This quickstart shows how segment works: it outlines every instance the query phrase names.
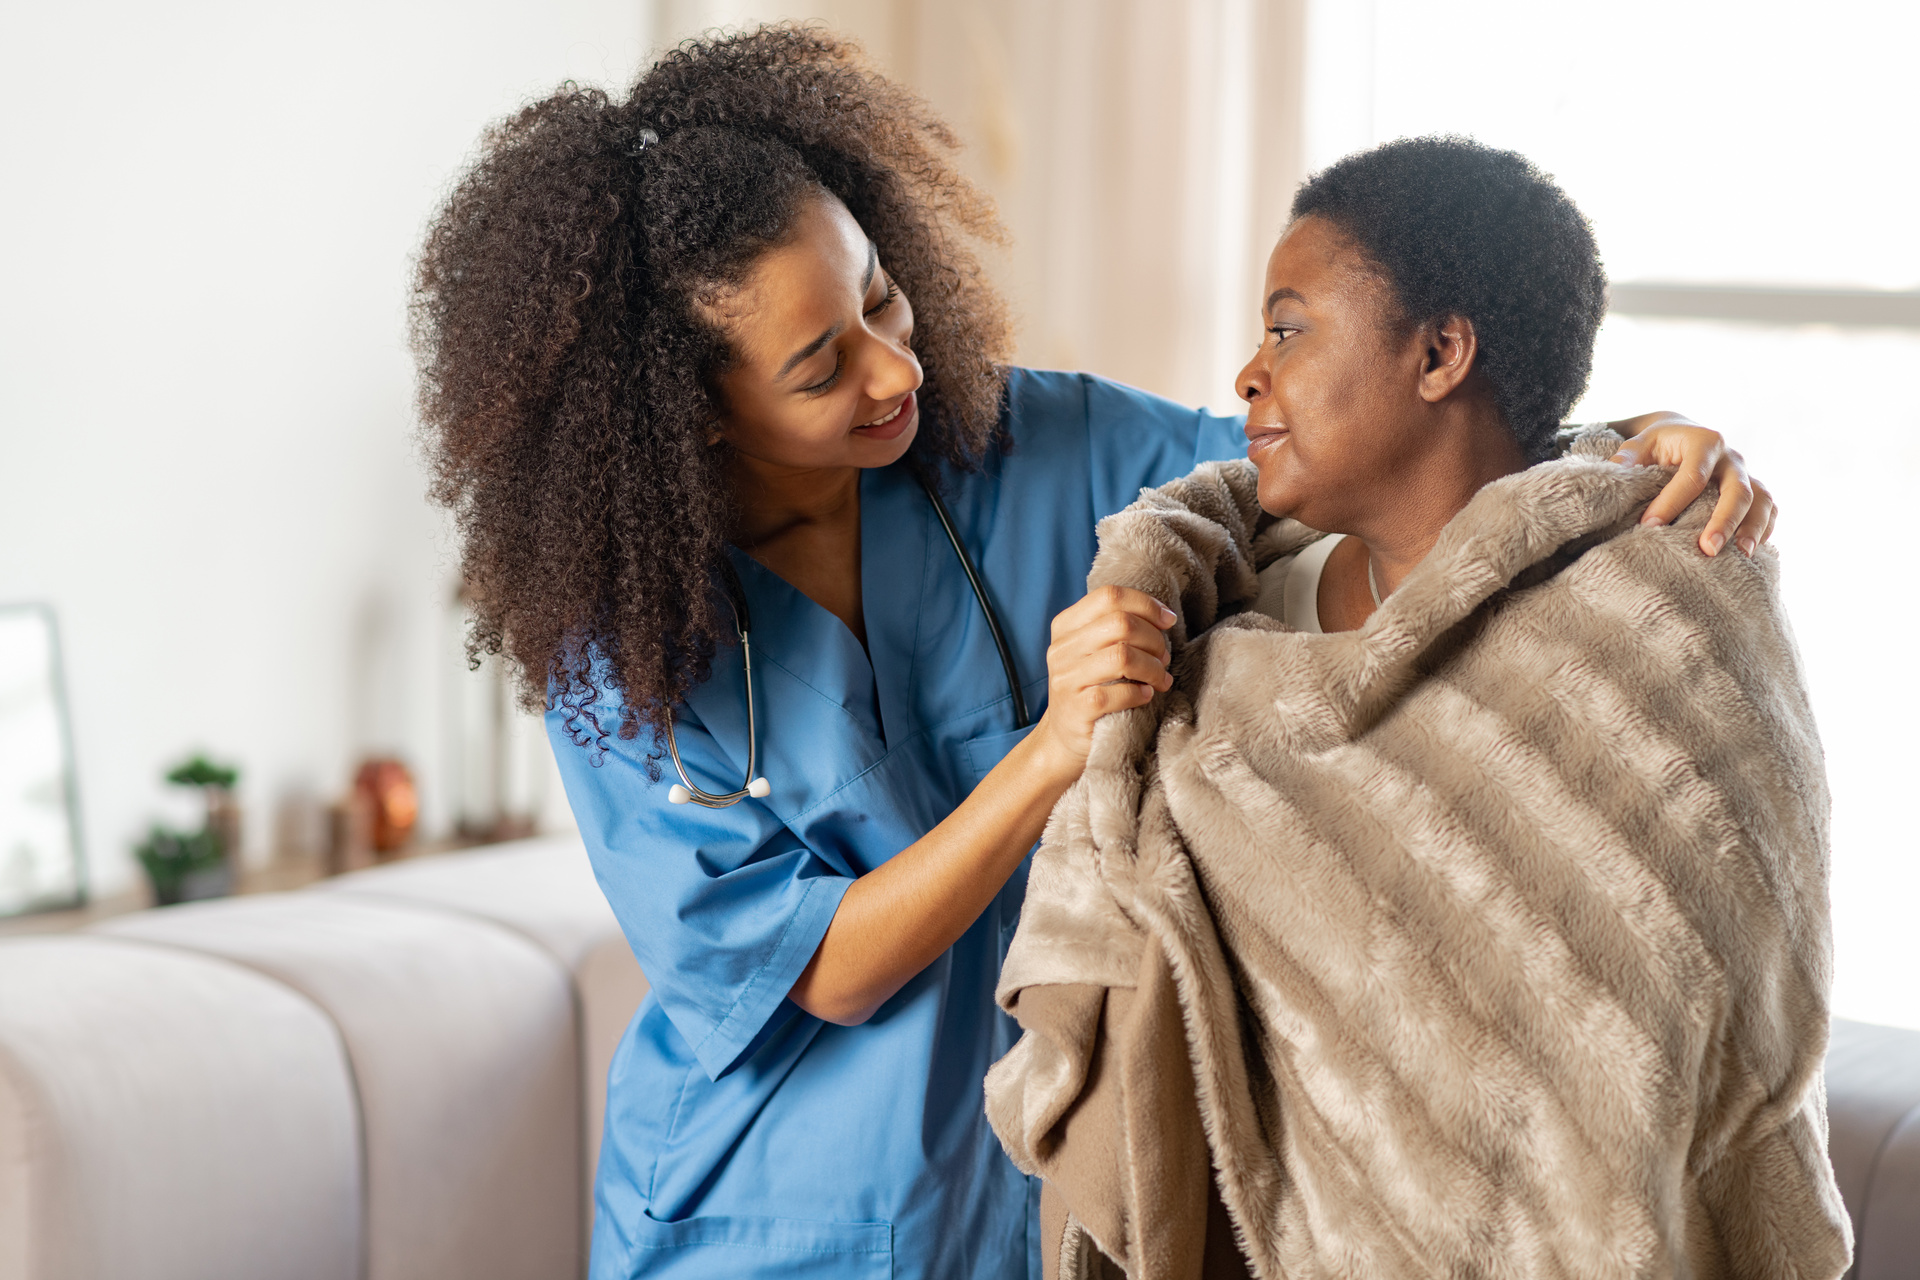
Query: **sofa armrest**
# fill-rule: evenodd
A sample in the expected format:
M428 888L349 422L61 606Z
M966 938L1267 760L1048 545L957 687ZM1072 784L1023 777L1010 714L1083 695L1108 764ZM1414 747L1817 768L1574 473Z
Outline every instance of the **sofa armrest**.
M1855 1232L1855 1265L1849 1274L1859 1280L1910 1280L1920 1259L1920 1032L1835 1019L1826 1065L1830 1156Z
M353 1072L366 1150L367 1280L543 1280L582 1273L579 1056L576 1011L567 973L548 953L515 932L471 916L331 893L297 892L184 905L117 918L96 931L242 965L305 996L337 1026Z
M142 1280L181 1276L279 1276L305 1280L359 1280L364 1256L361 1135L351 1072L335 1025L313 1003L278 983L222 960L135 943L79 935L0 941L0 1276L76 1280Z

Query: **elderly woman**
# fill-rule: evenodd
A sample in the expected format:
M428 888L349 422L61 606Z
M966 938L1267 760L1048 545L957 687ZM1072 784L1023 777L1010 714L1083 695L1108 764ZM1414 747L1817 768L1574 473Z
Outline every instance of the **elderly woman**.
M1830 969L1825 777L1770 550L1706 558L1693 549L1711 506L1704 498L1669 528L1643 518L1661 478L1617 465L1619 437L1594 428L1555 460L1557 425L1585 385L1606 284L1588 225L1568 199L1521 157L1452 138L1397 142L1342 162L1303 187L1267 269L1264 344L1240 375L1251 464L1211 463L1103 522L1094 588L1144 592L1175 607L1172 692L1100 722L1086 773L1050 823L999 992L1027 1033L989 1078L989 1116L1018 1164L1049 1179L1048 1254L1068 1274L1171 1278L1238 1269L1285 1277L1836 1276L1848 1265L1848 1228L1827 1161L1820 1085Z

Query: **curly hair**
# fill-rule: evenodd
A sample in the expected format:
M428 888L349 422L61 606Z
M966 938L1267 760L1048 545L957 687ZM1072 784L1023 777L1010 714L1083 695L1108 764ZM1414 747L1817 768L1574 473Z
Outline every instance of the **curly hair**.
M1399 140L1347 157L1313 177L1296 193L1291 217L1319 216L1333 223L1359 247L1396 295L1403 321L1412 326L1455 314L1471 319L1478 339L1478 366L1490 381L1505 424L1531 461L1551 455L1557 427L1585 389L1591 370L1594 341L1606 304L1606 278L1589 223L1563 191L1522 156L1452 135Z
M645 72L624 100L569 84L494 127L427 233L410 311L432 496L455 511L474 620L468 636L468 661L504 653L529 709L562 707L575 743L605 745L600 712L618 702L620 738L664 729L673 706L706 677L718 646L734 641L732 615L715 584L737 512L725 477L726 445L710 445L721 419L717 382L732 358L726 336L697 304L744 279L761 253L785 240L811 193L837 196L876 245L881 262L916 309L912 345L924 372L916 466L974 469L1001 438L1007 312L984 278L968 241L1003 239L991 206L949 163L957 139L916 97L867 68L856 48L815 29L785 25L683 43Z

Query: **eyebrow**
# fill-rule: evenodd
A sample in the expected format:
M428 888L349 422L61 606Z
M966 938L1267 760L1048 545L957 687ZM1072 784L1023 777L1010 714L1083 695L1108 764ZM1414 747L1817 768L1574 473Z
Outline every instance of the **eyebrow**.
M1303 304L1307 301L1298 291L1288 287L1282 287L1269 294L1264 305L1264 310L1270 314L1273 307L1278 301L1290 298Z
M774 376L774 382L784 380L795 367L817 353L841 331L841 326L835 324L789 357ZM869 255L860 290L863 297L870 287L877 269L877 246L869 239Z
M774 376L776 382L785 379L796 366L817 353L840 332L840 325L834 325L789 357Z

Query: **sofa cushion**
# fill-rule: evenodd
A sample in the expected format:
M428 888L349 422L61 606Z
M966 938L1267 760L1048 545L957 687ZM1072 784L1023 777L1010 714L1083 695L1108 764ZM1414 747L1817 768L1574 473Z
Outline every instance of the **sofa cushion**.
M352 1079L339 1034L311 1000L246 968L197 954L101 937L63 936L0 941L0 1276L100 1280L354 1280L362 1269L362 1160Z
M608 1073L614 1051L649 987L593 874L584 845L577 835L523 840L445 856L409 860L325 881L313 891L382 898L468 913L514 929L545 947L572 971L580 1005L585 1098L584 1135L585 1182L590 1188L601 1136ZM585 1197L590 1229L592 1196Z
M367 1273L371 1280L541 1280L580 1273L580 1076L574 1006L567 974L549 953L515 932L470 916L334 893L289 893L190 905L124 917L98 927L100 932L224 957L283 982L324 1009L341 1031L357 1087L365 1133Z
M620 931L619 926L596 881L581 838L575 835L527 839L435 856L412 858L319 882L308 892L379 896L467 912L526 934L572 970L586 953Z
M1855 1263L1849 1275L1861 1280L1913 1280L1920 1275L1920 1032L1835 1019L1826 1064L1831 1159L1856 1236Z

